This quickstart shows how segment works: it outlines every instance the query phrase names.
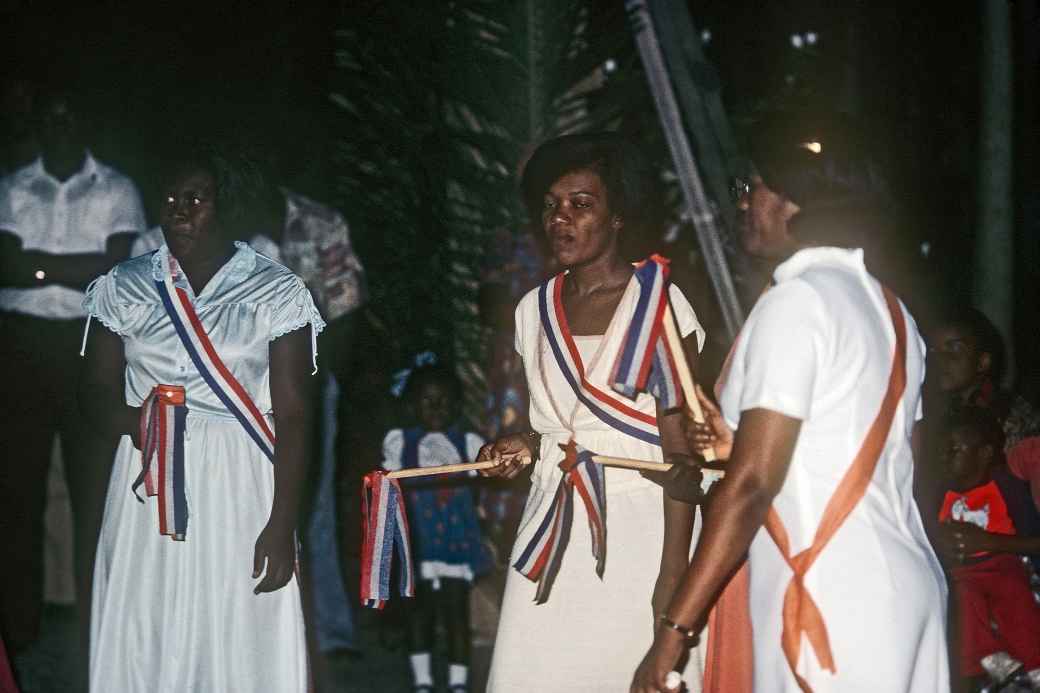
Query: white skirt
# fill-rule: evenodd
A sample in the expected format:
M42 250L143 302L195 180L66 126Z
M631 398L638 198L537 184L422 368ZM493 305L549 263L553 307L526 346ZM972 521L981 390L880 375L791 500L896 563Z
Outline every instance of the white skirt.
M90 690L95 692L130 691L176 692L277 691L307 691L308 676L304 628L299 588L296 578L274 593L253 595L258 580L252 579L254 545L269 516L274 490L273 466L248 437L237 420L188 415L185 448L185 471L189 517L185 542L159 535L156 496L139 503L130 488L140 469L140 455L127 436L121 440L113 466L95 567L91 627Z
M607 558L602 581L596 575L588 522L583 503L576 496L570 541L547 603L534 604L536 585L510 567L506 583L487 690L491 693L627 692L636 669L653 641L654 619L651 598L660 565L664 528L662 490L630 472L631 482L611 492L610 476L622 477L608 472L607 523ZM700 692L706 639L691 653L683 677L689 692ZM528 500L524 523L538 523L533 507L543 508L556 489L539 487L537 480ZM525 548L531 528L522 526L513 559Z

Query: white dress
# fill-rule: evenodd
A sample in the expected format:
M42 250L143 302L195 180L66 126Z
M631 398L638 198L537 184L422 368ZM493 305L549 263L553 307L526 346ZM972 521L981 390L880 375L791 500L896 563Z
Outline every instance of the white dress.
M89 313L123 338L126 357L126 402L139 407L156 383L185 386L188 410L185 441L185 475L189 519L184 542L159 535L156 497L138 503L130 488L141 468L140 453L124 435L114 461L95 567L91 628L90 691L220 692L235 691L307 691L308 675L301 601L296 579L273 593L253 595L252 565L255 541L269 518L274 488L273 466L211 391L191 362L160 302L154 281L161 277L160 255L168 252L165 245L154 253L123 262L90 286L85 304ZM303 283L285 268L240 243L234 256L221 268L197 298L182 279L201 322L225 364L270 420L269 342L309 323L316 334L324 325Z
M576 501L570 539L547 603L534 604L536 585L512 568L508 572L487 690L492 693L614 692L627 691L635 671L652 642L654 622L651 598L660 565L664 530L662 489L631 470L606 468L607 558L602 581L596 575L588 522L583 503ZM580 405L556 363L540 327L537 288L523 298L516 311L516 347L523 359L531 399L530 418L532 427L542 435L540 459L533 471L530 490L511 558L514 564L549 509L562 473L557 465L564 457L559 447L573 436L579 445L602 455L661 461L661 448L616 431ZM590 381L604 391L627 324L623 318L638 289L633 278L605 335L574 338ZM691 306L678 289L671 287L671 302L682 336L697 332L698 347L703 345L704 333ZM690 691L700 691L702 655L695 649L684 678ZM617 396L637 410L653 415L657 409L653 397L642 393L634 403Z
M775 270L775 285L759 300L739 336L720 384L720 403L727 422L735 429L743 410L765 408L803 421L785 484L773 503L790 537L790 551L795 554L810 546L826 505L855 456L880 407L890 376L895 338L893 325L879 283L867 273L860 250L815 248L799 251ZM920 386L924 377L924 346L912 318L903 308L908 335L906 368L907 384L875 472L866 493L806 574L806 585L825 620L837 673L822 670L804 637L797 669L816 693L865 693L870 692L949 693L945 631L946 589L942 571L929 544L912 495L913 462L909 439L920 413ZM755 691L799 692L781 648L782 601L792 573L764 528L756 535L750 550L750 607L754 635Z

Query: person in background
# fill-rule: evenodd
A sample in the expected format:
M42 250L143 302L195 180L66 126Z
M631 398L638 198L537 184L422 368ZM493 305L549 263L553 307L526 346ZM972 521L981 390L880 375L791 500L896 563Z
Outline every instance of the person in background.
M299 510L310 454L317 335L325 325L300 277L231 237L238 202L239 170L212 150L186 151L167 163L160 218L166 243L154 253L123 262L91 284L84 305L105 326L89 333L81 403L96 429L120 439L109 487L94 580L90 672L91 691L307 691L310 681L301 595L296 575ZM142 467L144 412L155 412L176 387L186 408L161 410L159 421L169 422L157 455ZM145 469L156 475L149 484Z
M1005 451L1008 467L1017 477L1029 483L1034 501L1040 509L1040 413L1023 397L999 388L1005 369L1005 352L1003 340L993 323L980 311L975 308L960 306L949 310L928 329L929 359L929 385L937 392L934 412L929 409L926 413L930 419L935 415L936 422L964 407L980 407L990 409L1002 426L1005 436Z
M925 348L912 317L898 298L869 272L863 248L888 232L886 185L853 124L799 122L759 124L760 141L752 158L759 172L734 185L744 217L740 238L744 251L774 265L772 286L761 295L735 341L716 386L719 407L702 397L708 423L688 427L694 449L714 448L720 459L728 459L725 478L714 488L701 537L686 574L663 612L680 630L661 620L652 646L634 676L631 693L667 691L666 676L689 645L683 633L695 632L719 599L715 622L725 628L733 615L748 609L751 619L734 643L709 634L710 661L730 670L712 679L712 691L807 691L945 693L949 691L945 611L946 583L914 501L914 473ZM754 662L734 656L749 640Z
M254 181L248 193L254 203L239 223L239 233L256 251L287 266L305 282L328 325L319 338L319 350L323 353L321 383L317 390L319 416L315 449L319 462L313 469L309 502L304 506L307 518L302 537L306 554L302 566L307 588L305 610L318 650L325 654L356 649L353 617L342 573L337 529L336 486L337 475L336 436L343 418L341 388L350 381L351 350L357 328L358 316L367 296L364 270L351 241L349 228L341 212L291 190L270 184L270 177L255 171L248 177ZM141 235L133 245L131 256L153 251L163 244L162 231L158 226ZM316 677L321 681L326 675L321 661L314 661Z
M938 516L940 523L938 549L947 560L958 605L961 676L972 678L973 690L986 682L988 671L1003 685L1016 668L1027 678L1032 691L1040 689L1040 607L1033 597L1026 567L1020 557L1040 553L1040 515L1031 501L1026 485L1010 473L1004 462L1004 432L991 410L975 407L962 407L944 422L945 457L947 464L947 488Z
M0 536L5 537L9 569L0 573L0 635L15 654L36 639L40 623L42 591L42 538L46 483L54 438L59 435L73 514L77 600L84 637L88 623L91 574L114 443L96 436L77 410L75 394L82 366L78 354L86 313L82 305L86 283L128 256L134 236L146 227L138 190L130 179L96 159L87 148L86 130L70 91L52 87L39 94L35 103L41 156L0 181L0 374L5 390L0 407L0 448L6 451L0 470Z
M457 474L404 481L409 525L419 571L415 601L409 609L409 655L415 693L432 693L434 689L432 658L438 624L444 628L447 636L448 672L448 690L452 693L466 693L468 686L470 644L469 595L474 579L489 569L490 561L483 543L477 514L473 487ZM462 395L461 383L455 373L443 365L429 364L416 367L410 374L402 394L418 426L389 430L383 442L383 468L389 471L408 468L440 466L473 461L485 441L478 435L458 427Z

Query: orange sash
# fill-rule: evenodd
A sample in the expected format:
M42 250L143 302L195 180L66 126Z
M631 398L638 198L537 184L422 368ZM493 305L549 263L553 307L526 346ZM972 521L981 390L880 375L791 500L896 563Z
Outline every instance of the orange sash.
M887 288L883 288L884 297L895 328L896 341L889 381L879 412L871 425L856 457L827 504L811 546L792 557L787 532L775 508L771 507L764 526L793 572L783 602L781 644L790 669L802 691L811 693L811 687L796 671L800 650L802 633L806 635L821 667L833 673L836 669L824 619L804 583L804 578L816 559L866 492L889 434L894 417L906 386L906 327L898 300ZM709 618L708 660L704 680L706 693L736 693L751 692L753 685L752 669L753 661L748 644L751 640L747 567L745 563L726 588Z

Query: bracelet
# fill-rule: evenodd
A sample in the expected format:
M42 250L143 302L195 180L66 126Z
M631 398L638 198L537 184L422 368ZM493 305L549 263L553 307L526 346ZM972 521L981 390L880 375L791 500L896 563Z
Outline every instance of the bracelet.
M695 640L697 637L697 633L691 628L679 624L672 620L665 614L661 614L658 618L662 625L678 632L684 636L688 640Z

